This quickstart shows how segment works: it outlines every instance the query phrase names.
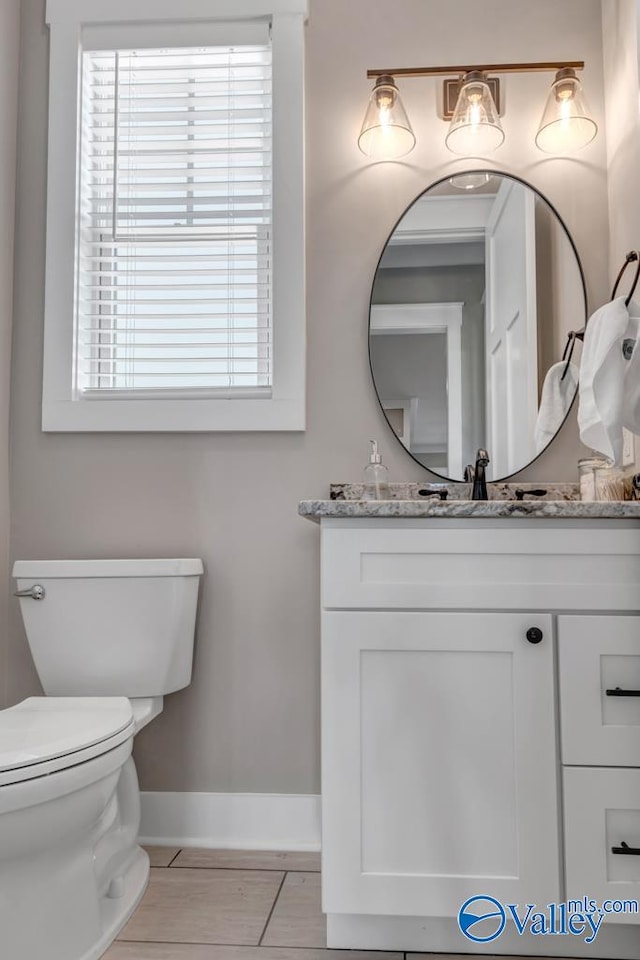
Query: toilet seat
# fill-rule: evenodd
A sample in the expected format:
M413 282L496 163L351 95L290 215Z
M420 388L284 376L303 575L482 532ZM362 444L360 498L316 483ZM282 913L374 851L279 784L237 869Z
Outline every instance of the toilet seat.
M18 783L72 767L108 752L134 735L135 726L131 702L126 697L32 697L0 712L0 786Z

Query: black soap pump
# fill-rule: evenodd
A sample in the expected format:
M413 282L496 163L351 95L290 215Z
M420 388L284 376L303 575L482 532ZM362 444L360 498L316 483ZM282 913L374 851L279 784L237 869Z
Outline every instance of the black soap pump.
M382 459L378 449L378 444L376 440L370 440L371 447L369 461L364 469L363 478L364 482L363 497L364 500L386 500L390 498L389 479L388 469L382 463Z

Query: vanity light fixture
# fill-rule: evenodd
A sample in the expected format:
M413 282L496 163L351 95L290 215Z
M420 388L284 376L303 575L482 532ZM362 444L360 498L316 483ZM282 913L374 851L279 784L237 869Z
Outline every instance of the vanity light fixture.
M396 84L396 78L445 76L442 118L451 120L445 139L446 146L454 153L464 156L483 156L501 146L505 136L500 120L499 97L499 79L488 74L555 71L556 75L535 140L538 147L547 152L564 154L582 148L596 136L597 126L587 111L581 84L576 73L584 68L584 61L506 64L496 64L367 70L367 76L375 81L358 141L361 151L374 159L396 159L409 153L415 144L415 137Z
M581 83L574 69L564 68L558 71L549 94L541 122L536 137L536 144L540 150L548 153L561 154L569 153L581 148L593 140L597 133L597 125L589 114L585 101Z
M486 74L480 71L469 71L460 82L459 94L445 141L446 146L451 152L466 156L482 156L497 149L504 142L504 134L500 121L497 108L486 80Z
M415 137L402 102L396 85L392 76L382 74L377 77L375 85L370 97L358 142L361 151L374 159L397 159L409 153L415 145Z

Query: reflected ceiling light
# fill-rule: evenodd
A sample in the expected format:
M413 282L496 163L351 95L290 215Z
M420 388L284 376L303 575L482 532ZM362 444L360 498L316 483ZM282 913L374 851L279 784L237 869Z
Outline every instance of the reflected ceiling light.
M445 139L445 144L450 151L459 155L480 157L496 149L504 142L504 134L495 104L484 73L476 70L464 75L460 83L460 91L448 132Z
M591 117L585 101L581 83L573 69L565 67L557 73L547 100L535 142L539 149L547 153L564 154L580 149L593 140L597 133L597 125Z
M485 172L476 173L472 173L460 174L449 178L449 184L454 187L461 190L470 190L477 189L488 184L491 179L491 175Z
M552 153L564 154L582 148L597 135L597 127L586 108L581 84L575 72L584 69L584 61L544 62L367 70L367 76L376 79L357 143L362 152L374 159L398 159L413 150L416 140L396 84L396 78L444 76L444 100L440 116L451 121L445 140L447 148L458 155L481 157L498 148L505 138L500 118L500 79L487 74L554 71L556 75L535 140L539 149Z
M409 153L415 145L415 137L395 83L392 76L384 74L378 77L370 97L358 142L361 151L374 159L397 159Z

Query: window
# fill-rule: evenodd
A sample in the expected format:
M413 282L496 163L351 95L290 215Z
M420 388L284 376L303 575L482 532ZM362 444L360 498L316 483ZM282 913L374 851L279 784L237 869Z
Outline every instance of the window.
M51 31L51 78L43 430L304 430L304 268L302 112L302 31L305 12L301 0L270 0L271 12L260 8L261 0L239 0L232 4L234 17L245 12L244 20L205 19L218 4L183 0L178 13L162 15L163 2L90 0L48 0ZM155 21L144 22L149 9Z
M78 311L77 392L101 393L111 391L174 393L185 389L223 391L229 396L243 388L259 388L269 393L272 381L270 288L271 184L271 53L269 43L253 46L131 51L91 51L83 54L80 220L78 252Z

